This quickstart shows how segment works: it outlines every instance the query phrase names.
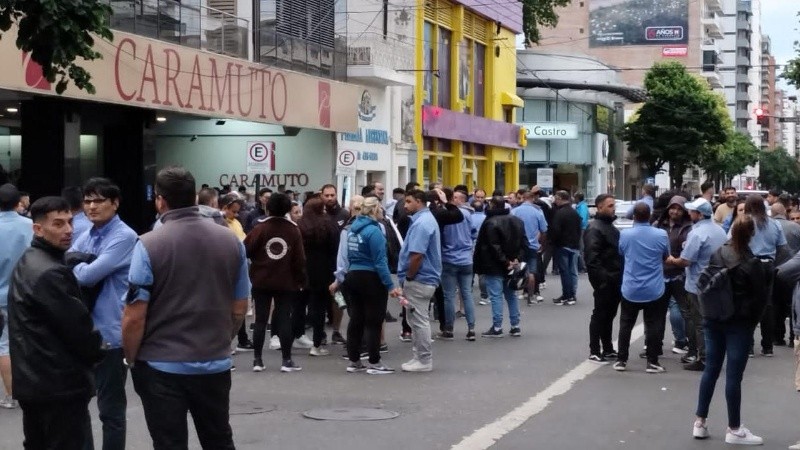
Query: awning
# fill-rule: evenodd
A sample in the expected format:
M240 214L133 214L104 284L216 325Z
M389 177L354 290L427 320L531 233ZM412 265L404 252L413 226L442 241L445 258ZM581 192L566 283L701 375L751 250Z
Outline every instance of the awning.
M506 106L512 106L522 108L524 105L524 101L518 96L514 93L508 92L501 92L501 105Z

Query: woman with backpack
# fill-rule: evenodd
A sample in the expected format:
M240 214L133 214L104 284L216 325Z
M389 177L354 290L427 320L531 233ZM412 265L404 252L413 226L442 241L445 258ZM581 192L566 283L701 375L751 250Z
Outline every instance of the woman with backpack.
M700 277L710 278L709 284L724 285L722 289L717 290L718 295L712 295L701 288L700 300L703 312L703 323L706 345L706 362L699 388L699 395L693 431L694 439L704 439L709 437L706 421L712 396L724 362L727 357L725 390L728 412L728 427L725 440L728 444L757 445L763 444L763 438L754 435L741 424L740 414L741 402L741 382L748 360L748 353L753 341L753 332L761 317L765 303L767 287L764 282L768 265L756 258L751 250L751 240L756 232L756 221L747 215L740 215L732 226L730 240L716 251L712 257L709 266ZM715 277L728 277L721 281L715 281Z

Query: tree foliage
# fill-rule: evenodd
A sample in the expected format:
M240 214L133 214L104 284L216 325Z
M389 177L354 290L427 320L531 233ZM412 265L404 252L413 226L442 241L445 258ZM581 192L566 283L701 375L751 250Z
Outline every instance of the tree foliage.
M797 160L793 157L782 147L778 147L772 150L762 151L760 157L760 169L759 182L763 187L771 189L782 189L792 192L800 192L800 165Z
M753 166L759 161L760 151L752 141L751 137L747 134L730 129L725 143L719 146L713 151L707 153L705 160L701 162L700 166L706 173L707 179L715 182L718 188L730 183L731 179L735 176L743 173L748 166Z
M56 92L60 94L65 91L70 80L79 88L94 94L95 89L91 82L91 75L74 61L78 59L91 60L102 58L101 54L93 50L94 40L92 33L112 41L113 36L107 24L112 11L110 7L96 0L0 0L0 32L5 33L14 25L18 26L16 45L20 50L30 53L33 60L42 66L44 76L50 83L56 83Z
M707 83L688 73L682 64L675 62L656 63L645 75L644 84L649 98L638 111L635 119L627 123L620 132L620 138L626 142L630 151L636 154L639 161L646 169L649 176L655 176L667 163L672 186L680 187L683 183L683 175L688 168L715 159L714 152L720 152L720 147L726 142L732 124L725 109L720 107L720 98L711 91Z
M555 7L562 7L568 5L571 0L522 0L523 16L523 32L525 36L526 46L528 46L532 43L537 44L540 40L539 26L555 27L558 22L558 16L555 11Z

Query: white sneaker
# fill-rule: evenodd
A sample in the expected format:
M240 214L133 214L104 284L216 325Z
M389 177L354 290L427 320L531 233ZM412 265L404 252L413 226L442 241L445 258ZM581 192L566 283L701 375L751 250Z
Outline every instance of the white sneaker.
M762 445L764 440L760 437L752 434L747 428L740 426L738 430L734 432L730 429L727 431L725 440L727 444L750 445Z
M547 287L546 283L544 282L543 282L539 284L539 289L541 290L545 290Z
M789 450L800 450L800 441L797 442L797 443L793 445L788 447Z
M277 335L270 337L269 348L271 350L281 350L281 345L279 337Z
M302 335L302 336L294 340L293 347L293 348L308 349L312 348L313 346L313 341L306 336L307 335Z
M412 360L404 364L403 363L401 367L403 372L430 372L432 369L432 363L425 364L415 359Z
M319 347L313 347L313 345L309 353L310 356L326 356L330 355L330 351L325 348L321 346Z
M692 434L695 439L707 439L709 436L707 425L696 420L693 424L693 430Z
M18 407L18 402L10 396L7 396L1 400L0 401L0 408L9 409L14 409Z

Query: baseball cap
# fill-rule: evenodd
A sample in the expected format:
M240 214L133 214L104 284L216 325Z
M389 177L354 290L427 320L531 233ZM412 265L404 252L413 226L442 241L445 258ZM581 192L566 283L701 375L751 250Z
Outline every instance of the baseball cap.
M706 199L701 197L691 202L685 203L686 210L691 211L696 211L702 214L706 217L711 217L713 214L713 209L710 203Z

